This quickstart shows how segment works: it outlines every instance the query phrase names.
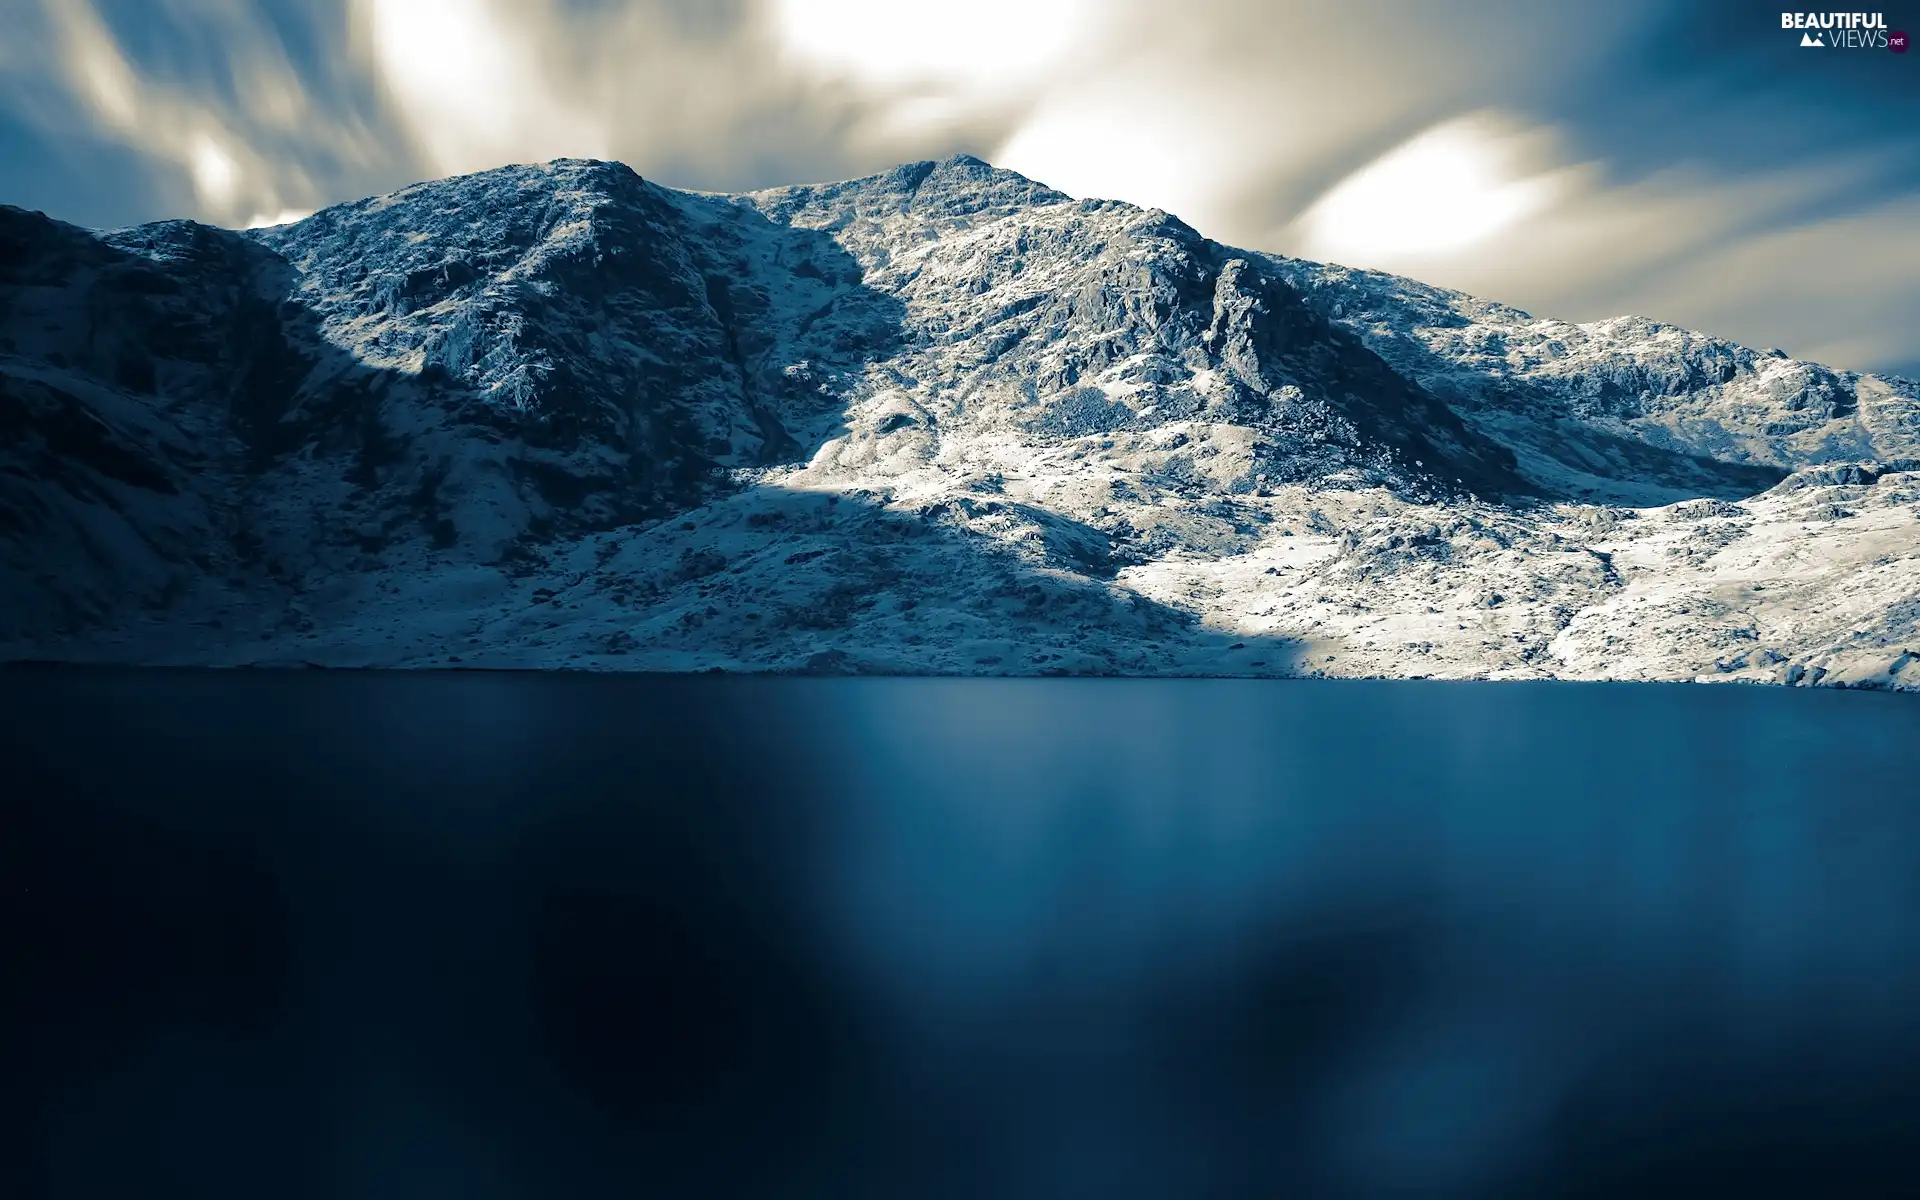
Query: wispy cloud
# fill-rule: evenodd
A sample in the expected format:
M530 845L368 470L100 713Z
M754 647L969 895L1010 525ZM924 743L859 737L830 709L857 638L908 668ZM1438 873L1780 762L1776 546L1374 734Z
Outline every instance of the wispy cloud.
M744 188L878 169L917 154L945 153L954 139L984 150L1003 120L1000 89L940 67L940 55L909 53L917 28L880 6L822 0L809 12L801 0L715 6L696 19L687 5L660 3L559 7L490 0L351 0L353 43L428 169L440 174L563 155L618 157L670 182L708 188ZM891 6L946 11L940 46L956 47L953 35L973 28L961 6ZM855 55L830 53L841 38L864 37Z
M240 0L157 0L147 17L163 23L146 62L136 61L123 38L90 0L42 0L14 54L6 63L6 88L15 109L52 137L91 135L121 142L176 169L190 186L198 216L229 222L256 220L317 203L324 199L323 172L358 173L388 160L380 131L338 107L317 105L274 28L255 7Z

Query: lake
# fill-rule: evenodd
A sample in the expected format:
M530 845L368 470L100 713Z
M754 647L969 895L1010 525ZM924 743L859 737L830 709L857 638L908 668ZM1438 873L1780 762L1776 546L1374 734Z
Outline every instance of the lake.
M1395 682L664 678L472 673L90 671L0 671L7 778L0 856L8 896L0 1194L41 1198L1082 1197L1880 1195L1909 1173L1920 1095L1920 697L1739 687Z

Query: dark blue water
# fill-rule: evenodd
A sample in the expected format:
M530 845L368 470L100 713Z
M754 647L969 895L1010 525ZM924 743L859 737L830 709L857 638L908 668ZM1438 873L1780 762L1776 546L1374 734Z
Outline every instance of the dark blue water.
M1898 1195L1912 1178L1920 1095L1920 700L1738 688L1180 681L675 680L487 675L12 673L2 674L6 917L0 1195L61 1198L1124 1197Z

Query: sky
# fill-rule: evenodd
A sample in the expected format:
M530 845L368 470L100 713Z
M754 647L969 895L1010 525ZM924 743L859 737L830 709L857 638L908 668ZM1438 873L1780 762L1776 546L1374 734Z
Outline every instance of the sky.
M426 178L562 156L618 158L660 184L727 191L853 177L909 161L968 152L1071 193L1167 209L1223 243L1403 273L1571 321L1640 314L1848 368L1920 374L1920 54L1842 45L1804 46L1776 7L1728 0L1613 0L1605 5L1544 5L1525 0L409 0L0 0L0 200L99 228L181 215L232 226L270 223ZM1881 15L1886 31L1920 30L1920 0Z

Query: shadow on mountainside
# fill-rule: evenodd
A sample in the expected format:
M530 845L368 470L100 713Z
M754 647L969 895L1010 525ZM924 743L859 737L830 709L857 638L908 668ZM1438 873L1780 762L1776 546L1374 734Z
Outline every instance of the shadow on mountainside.
M1412 337L1396 337L1389 362L1395 371L1438 399L1477 434L1515 453L1519 472L1548 502L1603 503L1655 506L1690 498L1742 499L1767 490L1791 472L1768 464L1731 462L1599 428L1570 406L1568 396L1540 382L1516 376L1475 375L1470 386L1460 384L1464 368ZM1608 380L1592 403L1616 420L1632 410L1638 398ZM1307 289L1298 294L1323 314L1336 301ZM1455 313L1436 313L1428 318L1443 325L1468 326L1467 319Z
M663 269L642 231L611 228L634 252L582 254L552 269L566 285L549 296L519 288L521 348L562 364L531 403L505 404L461 384L435 340L419 373L370 365L330 339L284 254L234 232L175 221L99 237L20 210L0 210L0 415L10 467L0 478L0 533L11 578L0 626L7 657L152 661L329 660L317 643L435 646L434 581L479 566L503 571L506 602L485 619L517 627L516 606L551 624L557 600L584 578L604 580L596 619L610 660L646 644L671 657L807 671L914 670L928 641L951 645L940 670L1077 673L1164 669L1189 637L1186 613L1107 586L1118 565L1102 531L988 496L963 502L969 519L1007 519L1033 527L1017 551L933 512L904 515L862 499L728 484L726 466L803 459L843 431L850 380L907 338L902 304L860 284L860 265L825 232L782 226L745 207L691 197L708 224L682 239L697 276ZM663 311L696 342L635 356L630 376L583 383L580 346L625 306L630 321ZM416 311L483 282L449 259L371 275L356 286L377 312ZM757 446L722 445L702 404L724 394L759 435ZM720 600L752 606L760 625L714 642L709 613ZM771 295L763 280L770 264L799 279L790 295ZM1264 666L1289 652L1244 641L1240 657ZM901 653L874 653L872 638L884 630ZM588 546L599 563L589 574L575 568ZM685 216L656 208L652 230Z
M248 567L246 480L271 460L291 392L312 362L293 348L300 335L275 303L293 273L288 265L234 234L178 221L102 237L17 209L0 207L0 458L0 548L8 581L0 639L75 633L139 611L165 611L199 577L225 576ZM365 428L361 412L372 388L347 385L333 396L348 429Z
M842 493L766 485L752 488L664 523L544 547L514 583L468 609L437 612L434 600L384 592L377 608L356 600L324 618L352 636L256 648L255 655L339 665L439 665L887 674L1286 673L1300 653L1294 642L1198 628L1193 615L1110 582L1126 560L1124 549L1091 525L991 496L972 495L907 506L869 492Z
M1610 376L1602 372L1547 381L1448 358L1408 331L1408 320L1430 329L1469 330L1476 322L1454 308L1444 290L1377 272L1269 258L1309 306L1337 326L1344 321L1377 330L1368 340L1395 371L1437 397L1477 432L1517 454L1522 473L1545 500L1654 506L1692 497L1739 499L1767 489L1787 473L1770 465L1729 461L1609 429L1595 420L1618 425L1640 413L1644 391L1676 396L1727 381L1733 362L1724 356L1699 362L1682 359L1682 369L1663 371L1635 361ZM1529 315L1494 305L1515 319L1531 322ZM1490 348L1497 362L1505 344L1497 338Z
M1567 398L1540 384L1507 378L1487 381L1473 393L1440 385L1433 390L1484 435L1516 451L1522 473L1537 485L1544 499L1572 503L1621 503L1638 507L1657 506L1693 498L1740 500L1768 490L1792 472L1769 464L1728 461L1597 428L1569 410ZM1423 347L1412 351L1437 371L1444 361Z
M759 430L765 459L806 452L781 421L817 422L830 400L775 372L784 390L762 386L770 347L765 298L728 276L747 265L712 253L704 278L667 278L645 238L629 253L562 265L579 294L550 297L525 286L512 289L524 351L558 362L539 394L505 403L459 384L431 352L419 373L373 366L329 339L287 259L242 234L176 221L100 236L19 210L0 208L0 492L0 526L11 601L0 614L0 641L76 633L140 613L167 610L197 583L294 587L317 570L376 568L388 548L424 540L438 562L502 560L546 540L662 517L713 497L728 451L695 408L719 380ZM841 283L840 307L865 309L870 337L825 347L849 365L893 351L898 304L857 287L858 267L821 232L780 228L742 209L737 218L787 235L776 251L800 271ZM645 309L633 317L677 316L703 343L635 347L625 377L580 379L568 341L597 334L593 318L545 321L555 307ZM351 267L370 313L403 313L485 285L452 258L429 269L371 274L363 260ZM508 247L537 243L535 231L505 230Z

